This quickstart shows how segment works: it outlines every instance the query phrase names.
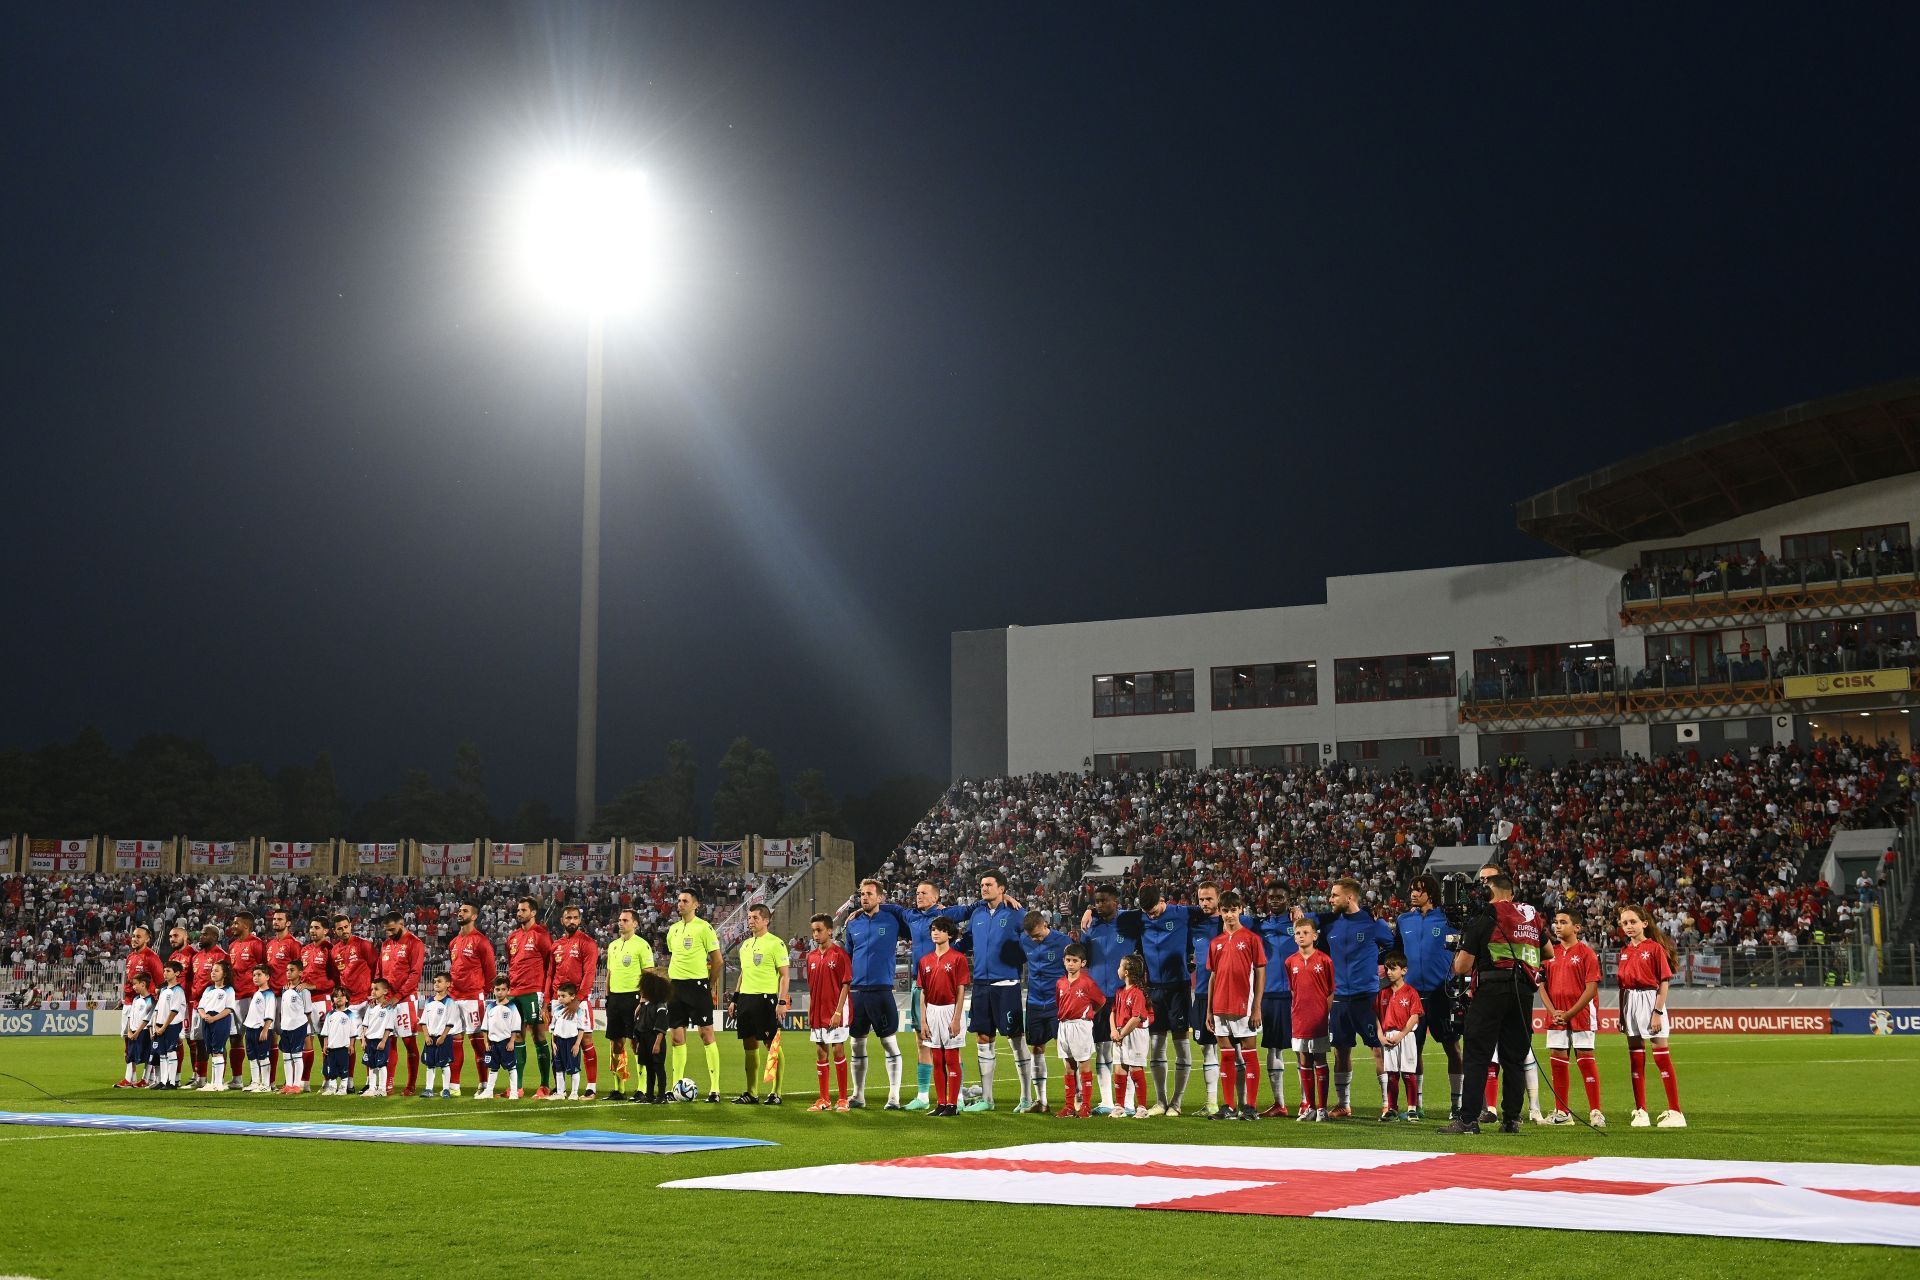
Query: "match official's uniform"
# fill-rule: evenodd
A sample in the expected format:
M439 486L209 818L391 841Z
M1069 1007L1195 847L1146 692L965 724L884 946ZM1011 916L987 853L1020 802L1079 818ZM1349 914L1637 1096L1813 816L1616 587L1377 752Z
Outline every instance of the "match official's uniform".
M780 1025L776 1002L780 984L780 971L789 967L788 949L780 938L770 932L761 937L747 936L738 947L740 970L739 988L734 1001L736 1030L740 1039L767 1042L772 1040Z
M696 916L690 921L677 920L668 928L666 944L670 954L668 974L671 984L671 993L668 1005L669 1026L675 1028L712 1026L714 1005L709 956L719 950L718 938L711 925L703 918Z
M604 956L607 969L608 992L607 999L608 1021L607 1034L611 1040L632 1040L635 1036L635 1018L638 1008L641 977L644 971L653 966L654 958L650 945L637 933L630 938L616 937L609 943Z

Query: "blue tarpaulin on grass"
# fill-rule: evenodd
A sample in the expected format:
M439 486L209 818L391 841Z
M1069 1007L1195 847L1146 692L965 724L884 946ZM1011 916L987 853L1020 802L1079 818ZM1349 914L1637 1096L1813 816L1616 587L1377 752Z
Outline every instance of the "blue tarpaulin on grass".
M176 1119L131 1115L72 1113L25 1113L0 1111L0 1124L81 1129L393 1143L405 1145L512 1148L646 1154L663 1154L778 1145L757 1139L671 1134L667 1135L601 1130L573 1130L557 1133L383 1125L248 1121L225 1119Z

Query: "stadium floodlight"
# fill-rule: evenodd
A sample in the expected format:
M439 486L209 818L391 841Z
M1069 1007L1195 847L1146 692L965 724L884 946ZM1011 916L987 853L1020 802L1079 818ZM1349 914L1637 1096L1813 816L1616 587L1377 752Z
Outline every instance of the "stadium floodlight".
M646 303L655 279L652 256L656 243L647 179L638 171L567 163L547 168L526 185L515 208L513 236L519 266L533 290L555 305L592 316L604 316L632 310Z

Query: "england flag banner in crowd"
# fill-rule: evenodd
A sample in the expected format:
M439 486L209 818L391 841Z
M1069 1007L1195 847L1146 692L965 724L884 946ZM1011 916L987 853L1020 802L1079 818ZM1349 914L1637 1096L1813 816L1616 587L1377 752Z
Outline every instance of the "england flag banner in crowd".
M418 844L421 864L420 874L430 877L471 877L475 864L475 843L422 843Z
M268 843L268 855L267 870L277 872L302 871L311 870L314 865L316 845L312 842L292 842L277 841Z
M1058 1142L863 1163L781 1169L668 1182L666 1188L768 1191L1016 1204L1168 1210L1417 1223L1506 1226L1920 1247L1920 1166L1566 1156L1134 1143Z
M632 870L635 874L658 876L674 874L678 848L677 844L672 842L637 842L630 845L632 856Z
M571 874L605 875L612 871L614 858L612 843L564 843L557 846L557 870L562 873Z
M813 860L813 842L811 838L769 838L762 841L762 867L767 870L795 870L804 868Z
M156 872L160 870L162 858L166 845L163 840L115 839L113 870L123 872Z
M189 869L201 870L232 867L238 862L240 842L232 841L189 841Z
M365 868L375 867L399 862L399 843L358 843L354 845L355 861L358 866Z
M698 845L697 859L698 865L721 868L744 866L744 841L707 842L702 840Z
M528 846L525 842L489 842L489 863L495 867L505 867L520 868L525 866Z
M37 838L29 840L28 853L28 866L31 871L49 873L74 873L86 871L90 844L88 839L44 839Z

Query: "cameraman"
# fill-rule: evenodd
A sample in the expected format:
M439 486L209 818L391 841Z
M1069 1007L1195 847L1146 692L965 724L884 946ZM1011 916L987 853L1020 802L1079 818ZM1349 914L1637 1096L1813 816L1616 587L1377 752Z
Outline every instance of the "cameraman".
M1493 867L1482 871L1483 906L1465 923L1459 952L1454 957L1455 975L1473 974L1474 993L1464 1021L1464 1080L1484 1080L1496 1047L1504 1064L1521 1064L1530 1050L1532 1005L1541 965L1541 916L1532 906L1513 902L1514 881ZM1503 1072L1501 1133L1520 1133L1519 1115L1525 1096L1524 1076L1517 1068ZM1446 1134L1478 1134L1481 1130L1471 1107L1463 1105L1458 1116L1438 1132Z

